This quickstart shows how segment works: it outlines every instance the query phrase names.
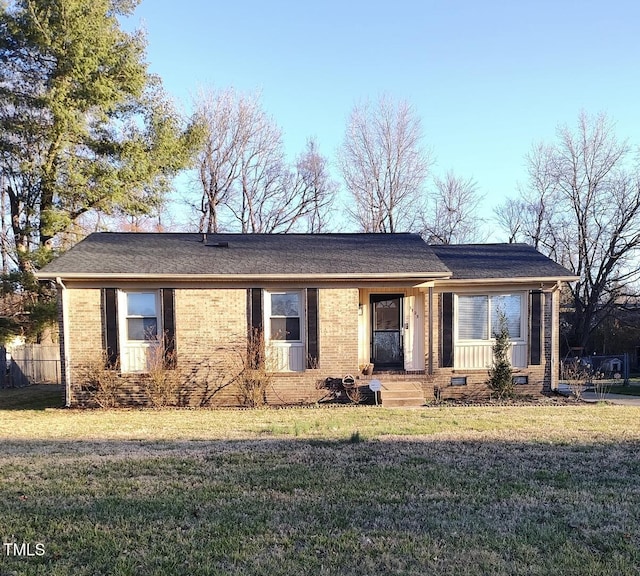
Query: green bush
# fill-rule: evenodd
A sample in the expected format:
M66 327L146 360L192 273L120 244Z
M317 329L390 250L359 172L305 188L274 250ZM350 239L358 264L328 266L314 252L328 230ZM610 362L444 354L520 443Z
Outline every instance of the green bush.
M503 313L499 313L499 330L494 334L495 338L495 342L492 348L493 356L493 361L488 373L489 377L487 383L491 391L500 399L512 397L514 393L514 388L511 363L509 359L509 352L511 343L508 330L506 318Z

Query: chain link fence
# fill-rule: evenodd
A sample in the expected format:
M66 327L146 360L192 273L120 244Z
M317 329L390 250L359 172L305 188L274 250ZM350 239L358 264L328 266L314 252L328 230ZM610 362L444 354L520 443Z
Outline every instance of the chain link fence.
M4 347L0 347L0 386L4 388L23 387L32 384L61 384L60 350L58 345L26 344L21 346L13 347L9 354Z

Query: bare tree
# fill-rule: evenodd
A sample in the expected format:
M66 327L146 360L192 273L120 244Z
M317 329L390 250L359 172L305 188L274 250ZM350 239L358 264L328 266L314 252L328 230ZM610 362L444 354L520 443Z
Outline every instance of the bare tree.
M523 237L523 229L524 225L523 210L524 202L518 198L507 198L504 203L494 208L494 218L499 227L507 233L509 243L514 243Z
M364 232L396 232L414 229L417 217L422 211L424 186L431 163L430 154L422 147L423 133L420 119L406 101L395 102L387 96L381 96L375 106L368 102L356 105L352 110L344 139L339 151L338 164L348 190L353 198L354 206L348 209L350 214Z
M285 161L281 130L263 110L258 96L240 94L231 89L201 93L197 106L198 114L207 127L207 137L198 157L198 185L201 194L197 208L200 231L218 232L224 229L238 229L244 233L267 232L285 232L306 228L316 232L323 226L326 213L335 193L335 187L328 174L326 159L319 154L316 141L310 140L305 151L299 158L295 167L291 168Z
M559 200L557 188L557 173L554 147L544 144L536 144L526 156L528 183L527 187L520 187L518 198L507 198L503 204L495 208L494 213L498 225L508 232L509 242L521 240L550 255L557 259L554 224L556 217L555 213Z
M529 168L529 184L514 205L504 208L505 215L519 208L523 217L516 228L513 217L510 235L516 239L530 243L560 262L580 278L571 288L574 313L568 338L571 345L586 347L593 332L605 319L619 298L630 291L640 276L637 263L640 245L640 177L637 164L632 163L632 149L626 141L616 138L612 122L604 115L592 116L582 113L574 130L564 125L558 129L556 143L534 147L527 159Z
M444 178L434 177L435 188L430 195L429 209L423 216L422 235L429 243L440 244L479 242L486 241L487 235L483 228L485 220L478 215L481 203L484 198L478 191L476 180L469 178L465 178L455 175L453 171L448 171Z
M298 158L296 165L296 188L300 190L299 195L305 200L299 203L304 207L303 222L304 231L310 233L328 232L328 218L339 186L330 175L327 158L320 154L317 143L314 138L307 139L305 151Z
M239 177L242 156L240 152L244 142L248 141L248 133L253 116L252 111L258 108L259 104L255 96L248 97L237 93L232 89L217 91L204 91L199 94L196 106L196 114L206 127L206 137L197 159L198 176L201 193L199 208L199 231L216 232L221 231L220 211L232 194L232 190Z
M233 214L243 233L274 232L276 227L272 225L273 211L278 211L292 201L292 197L286 196L288 191L285 182L287 178L281 130L258 104L244 110L241 120L243 126L237 144L237 152L239 159L238 178L231 197L227 200L226 205Z

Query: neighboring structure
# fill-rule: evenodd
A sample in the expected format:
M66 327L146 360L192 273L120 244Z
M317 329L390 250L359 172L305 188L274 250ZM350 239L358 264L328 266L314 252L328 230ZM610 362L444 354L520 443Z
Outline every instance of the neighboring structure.
M525 244L428 246L415 234L310 234L270 235L158 233L97 233L91 235L37 273L38 279L54 281L59 287L61 351L68 406L91 405L92 397L83 380L87 364L105 360L120 369L121 403L146 404L143 382L151 355L162 339L171 358L170 368L181 376L180 402L186 404L237 404L237 391L228 380L247 351L248 334L257 333L265 339L268 371L275 374L266 394L269 403L305 403L317 401L324 393L316 385L325 378L359 374L371 363L379 380L410 380L418 384L425 400L433 399L434 389L442 398L486 392L487 368L491 362L492 337L500 311L506 316L512 341L512 363L521 391L547 393L556 387L558 360L558 301L561 282L576 280L568 271Z

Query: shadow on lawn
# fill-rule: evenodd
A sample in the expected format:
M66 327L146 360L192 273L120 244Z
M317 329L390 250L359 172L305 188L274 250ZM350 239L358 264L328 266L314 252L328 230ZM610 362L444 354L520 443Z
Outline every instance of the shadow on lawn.
M173 573L208 574L244 574L339 573L343 574L434 573L496 574L563 573L631 574L640 561L640 465L637 459L640 442L549 443L518 441L446 440L439 438L358 440L347 438L320 442L304 439L193 441L6 441L0 448L4 463L0 499L3 503L2 525L18 541L40 540L47 548L44 557L11 562L11 566L35 574L45 566L50 573L148 574Z
M17 388L0 388L0 410L44 410L50 408L60 408L64 407L65 394L63 385L40 384Z

